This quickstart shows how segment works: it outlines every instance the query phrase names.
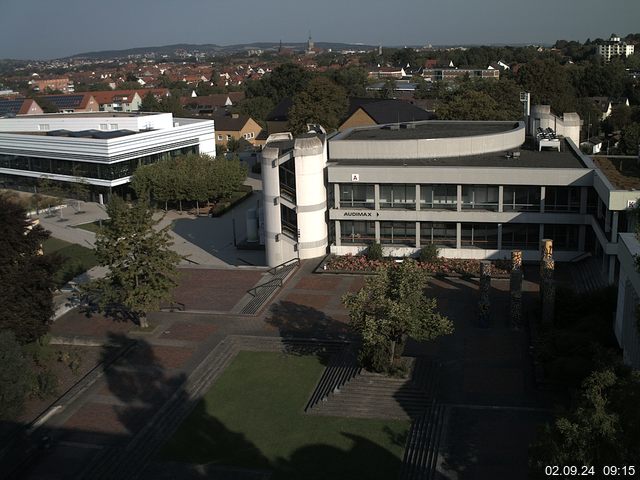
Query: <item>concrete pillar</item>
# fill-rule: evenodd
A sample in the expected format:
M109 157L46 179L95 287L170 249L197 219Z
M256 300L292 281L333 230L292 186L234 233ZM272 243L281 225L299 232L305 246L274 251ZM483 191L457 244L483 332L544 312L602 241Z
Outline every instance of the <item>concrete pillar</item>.
M462 185L457 185L457 210L458 212L462 211Z
M546 192L546 188L545 186L541 186L540 189L540 213L544 213L545 209L545 202Z
M623 268L621 268L618 283L617 307L614 327L614 331L619 344L622 345L622 335L624 322L625 302L630 300L626 299L627 289L627 276Z
M415 244L417 248L421 248L421 243L420 226L420 222L415 222L415 229L416 233L415 238L416 236Z
M380 223L379 221L375 221L375 242L377 243L381 243L380 236Z
M500 212L500 213L504 211L503 207L504 205L504 187L505 186L501 185L497 188L499 188L498 193L498 212Z
M609 258L608 282L609 285L613 285L615 282L615 273L616 259L616 255L610 255Z
M260 154L263 188L264 236L265 240L265 249L267 266L274 267L284 262L283 255L281 222L279 174L278 165L279 149L266 145Z
M617 243L618 238L619 218L619 213L618 211L614 211L612 212L611 225L611 239L612 243Z
M502 224L498 224L498 230L497 245L497 249L500 250L502 249L502 236L503 226Z
M579 226L578 245L578 249L581 253L585 251L586 237L586 227L585 225L581 225Z
M588 187L580 187L580 214L587 214L588 194Z
M333 185L334 191L334 208L338 209L341 208L340 205L340 184L337 183Z
M543 239L541 242L541 259L540 272L541 284L540 288L542 301L542 321L544 325L553 325L555 305L555 285L554 274L555 264L553 258L553 241L550 239Z
M374 188L374 209L379 211L380 207L380 185L375 183Z
M456 224L456 247L457 249L461 249L461 223L459 222L457 223Z
M336 238L335 239L335 245L337 246L341 246L341 225L340 221L336 220L334 222L334 229Z
M540 224L539 227L539 242L542 242L542 240L544 237L544 224Z
M523 277L522 266L522 251L518 250L513 250L511 254L510 294L510 324L511 328L518 329L522 328L522 281Z
M491 262L487 260L480 261L480 273L479 296L479 323L481 327L488 327L490 323L490 295L491 273Z
M420 184L416 184L415 187L415 194L416 206L416 210L419 211L420 209L421 193Z

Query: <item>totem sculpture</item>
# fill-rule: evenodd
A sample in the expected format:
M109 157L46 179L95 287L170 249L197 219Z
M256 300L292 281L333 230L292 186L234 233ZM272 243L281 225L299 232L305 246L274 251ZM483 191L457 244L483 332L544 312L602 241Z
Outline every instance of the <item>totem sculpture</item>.
M518 329L522 328L522 281L523 277L522 266L522 251L518 250L513 250L511 254L510 293L510 324L511 328Z
M480 289L479 308L479 318L480 326L484 327L488 327L490 322L490 300L489 296L491 280L491 261L480 261L480 284L479 291Z
M553 241L550 239L542 239L542 254L540 271L541 277L541 287L540 287L542 303L542 322L547 325L552 324L554 319L555 299L555 284L554 273L555 263L553 259Z

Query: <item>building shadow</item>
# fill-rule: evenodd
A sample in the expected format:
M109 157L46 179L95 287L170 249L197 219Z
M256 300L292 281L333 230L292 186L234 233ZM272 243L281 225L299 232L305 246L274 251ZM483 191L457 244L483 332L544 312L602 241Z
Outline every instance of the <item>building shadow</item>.
M353 340L355 336L346 323L338 321L331 316L315 308L289 301L279 301L270 306L267 314L266 321L269 325L277 328L283 338L314 338L326 340Z

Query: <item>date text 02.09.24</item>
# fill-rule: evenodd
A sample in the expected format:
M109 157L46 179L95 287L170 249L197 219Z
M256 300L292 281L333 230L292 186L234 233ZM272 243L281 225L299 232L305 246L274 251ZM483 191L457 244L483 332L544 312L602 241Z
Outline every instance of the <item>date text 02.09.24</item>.
M563 466L555 465L550 465L545 467L545 475L551 477L560 477L564 478L597 476L596 474L606 477L615 477L640 478L636 476L637 470L635 465L607 465L598 468L584 465L583 466L567 465Z

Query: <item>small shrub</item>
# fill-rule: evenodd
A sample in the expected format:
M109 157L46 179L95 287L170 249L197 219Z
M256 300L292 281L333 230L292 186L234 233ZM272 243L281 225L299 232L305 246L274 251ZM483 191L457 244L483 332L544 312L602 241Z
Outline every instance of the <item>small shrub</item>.
M389 358L390 352L388 346L383 344L363 344L358 353L358 361L360 365L368 370L380 373L386 372L389 366Z
M383 252L381 244L376 242L376 243L371 244L368 248L367 253L366 255L369 260L377 261L378 260L382 260L383 258Z
M45 369L37 374L34 385L33 386L32 395L36 396L41 399L44 399L52 396L56 394L58 385L58 380L54 373L50 369Z
M429 263L434 263L438 261L439 257L439 249L433 244L429 244L423 247L422 247L419 253L419 258L420 262Z

